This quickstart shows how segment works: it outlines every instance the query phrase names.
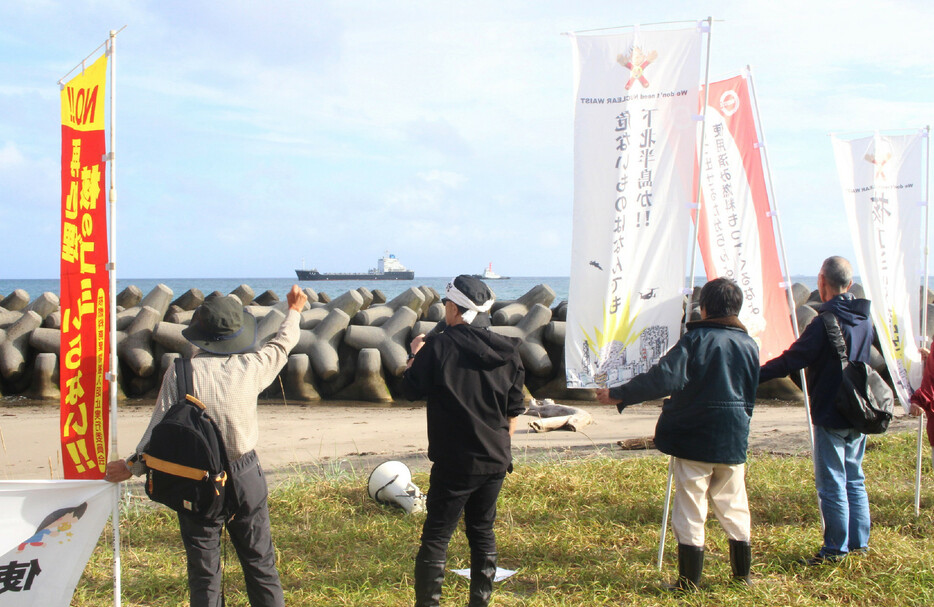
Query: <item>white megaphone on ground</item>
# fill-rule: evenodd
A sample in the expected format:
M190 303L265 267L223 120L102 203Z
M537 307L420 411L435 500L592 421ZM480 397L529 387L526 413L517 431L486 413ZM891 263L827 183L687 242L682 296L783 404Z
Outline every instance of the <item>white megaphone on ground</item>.
M386 461L375 468L368 479L368 495L379 503L394 505L402 508L409 514L425 511L425 496L411 481L411 473L409 469L404 463L397 461Z

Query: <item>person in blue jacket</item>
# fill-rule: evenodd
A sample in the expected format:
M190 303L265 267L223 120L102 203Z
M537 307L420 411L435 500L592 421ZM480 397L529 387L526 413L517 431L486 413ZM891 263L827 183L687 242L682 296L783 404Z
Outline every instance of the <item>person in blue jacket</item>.
M829 340L823 322L810 322L796 341L782 354L763 365L760 371L760 383L807 367L807 384L814 435L815 478L824 525L823 544L815 556L800 560L805 565L818 565L828 561L837 561L854 551L861 552L868 549L870 522L869 506L862 467L866 439L835 407L836 395L842 383L842 371L839 355ZM825 260L818 275L818 289L822 303L818 313L832 313L837 317L846 346L849 360L869 363L873 338L873 327L870 315L870 300L857 298L848 291L852 284L852 266L844 257L834 256Z
M729 537L731 565L734 579L749 584L751 562L750 519L745 483L745 466L749 429L759 377L758 346L738 318L743 300L742 289L731 279L717 278L704 285L699 298L701 320L687 323L687 332L652 368L621 386L598 390L598 399L607 404L616 404L621 414L625 406L670 395L664 402L656 428L655 444L660 451L673 456L672 469L676 487L672 512L672 524L678 544L679 577L674 589L691 590L699 586L704 560L704 527L709 497L715 514Z

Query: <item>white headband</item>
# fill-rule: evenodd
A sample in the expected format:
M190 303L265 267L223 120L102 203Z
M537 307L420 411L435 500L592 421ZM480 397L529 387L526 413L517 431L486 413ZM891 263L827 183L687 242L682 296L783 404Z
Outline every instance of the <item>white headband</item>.
M446 285L445 295L446 299L467 310L462 315L463 321L469 324L476 316L478 312L488 312L491 308L495 299L492 298L482 304L476 304L455 287L453 279Z

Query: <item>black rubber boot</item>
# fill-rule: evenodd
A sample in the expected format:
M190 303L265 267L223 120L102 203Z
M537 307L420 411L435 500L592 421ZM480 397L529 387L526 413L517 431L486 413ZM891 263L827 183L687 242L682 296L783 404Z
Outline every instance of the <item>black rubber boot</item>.
M497 567L497 553L471 553L471 567L470 590L468 607L487 607L491 597L494 579Z
M730 552L730 559L733 577L734 581L748 585L752 585L752 580L750 575L751 563L751 545L749 541L729 540Z
M416 558L415 563L415 607L439 607L444 576L445 561L426 561Z
M671 589L686 592L696 591L699 586L703 568L704 556L704 547L678 544L678 552L679 574L677 583L670 586Z

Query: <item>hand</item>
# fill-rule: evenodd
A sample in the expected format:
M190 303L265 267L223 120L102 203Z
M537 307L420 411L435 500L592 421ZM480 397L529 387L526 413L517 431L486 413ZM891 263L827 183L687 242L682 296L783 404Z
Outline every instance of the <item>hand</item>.
M425 338L425 333L420 334L413 339L410 344L410 348L413 355L418 353L419 350L423 347Z
M105 470L105 480L115 483L121 482L129 479L132 475L132 474L125 460L120 459L113 461L107 463Z
M596 390L597 397L598 401L603 404L610 405L615 405L622 401L611 398L609 394L609 389L605 388L601 388Z
M306 294L301 290L297 284L294 284L287 295L287 300L289 305L289 309L299 312L303 311L308 298Z
M909 411L909 415L914 417L918 417L924 414L925 410L916 404L912 403Z
M930 350L927 348L921 347L923 348L919 348L920 356L921 356L922 364L926 363L927 359L930 354Z

